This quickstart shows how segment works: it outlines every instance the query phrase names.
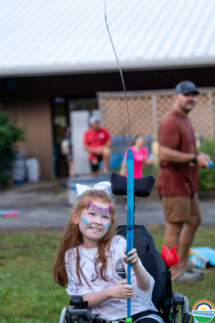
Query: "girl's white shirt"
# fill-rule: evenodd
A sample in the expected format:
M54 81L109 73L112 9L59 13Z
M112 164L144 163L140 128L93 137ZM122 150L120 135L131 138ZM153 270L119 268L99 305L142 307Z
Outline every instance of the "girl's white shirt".
M120 236L116 236L112 239L110 250L107 254L108 258L106 277L109 281L107 282L100 277L95 280L96 276L95 265L95 261L97 254L97 248L85 249L81 244L78 248L80 256L80 266L89 286L88 286L81 274L81 285L79 282L76 272L76 267L77 253L75 248L68 250L65 255L65 263L68 279L68 283L67 292L69 296L75 295L84 296L85 294L98 292L114 286L119 282L127 279L127 265L123 260L124 253L123 251L126 246L126 240ZM150 281L150 286L149 290L144 292L137 287L136 278L133 270L131 268L131 282L134 288L134 295L131 300L131 315L133 315L143 311L150 310L157 311L151 299L154 286L154 279L145 269L140 259L139 258L139 263L148 274ZM120 318L125 318L127 315L127 299L112 298L91 309L93 314L99 314L101 319L108 320L116 320ZM161 323L163 322L162 318L153 314L146 316L155 319ZM98 267L98 273L100 267L101 263Z

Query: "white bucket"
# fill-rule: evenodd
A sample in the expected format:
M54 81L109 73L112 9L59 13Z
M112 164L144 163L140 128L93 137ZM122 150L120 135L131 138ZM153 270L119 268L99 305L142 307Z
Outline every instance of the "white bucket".
M39 162L37 158L28 158L25 162L26 167L27 171L27 178L29 182L39 182L40 178L40 169Z
M72 187L68 187L67 190L67 200L69 205L73 205L76 202L77 198L77 191L75 186L70 186Z

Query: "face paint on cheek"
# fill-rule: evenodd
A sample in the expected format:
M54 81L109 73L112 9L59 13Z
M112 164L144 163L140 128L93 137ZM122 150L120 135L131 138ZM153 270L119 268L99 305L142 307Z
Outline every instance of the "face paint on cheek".
M106 224L105 227L107 230L109 228L111 223L110 222Z
M90 224L89 223L87 219L83 217L81 217L82 222L86 225Z

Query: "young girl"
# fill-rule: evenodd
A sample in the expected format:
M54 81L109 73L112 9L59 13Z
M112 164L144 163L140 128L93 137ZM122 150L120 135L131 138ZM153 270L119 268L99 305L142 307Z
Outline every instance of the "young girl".
M134 145L129 148L132 150L134 159L134 178L138 178L142 177L142 172L144 163L148 165L152 164L153 162L153 158L149 159L148 156L148 150L144 147L145 141L144 136L140 135L138 135L135 139L133 144ZM126 164L127 150L124 156L124 158L122 162L120 173L120 175L125 176L127 175Z
M62 286L67 286L67 291L68 295L81 295L84 301L88 301L88 305L92 310L92 314L99 314L101 319L111 321L126 318L127 314L127 299L131 297L131 311L133 322L137 321L146 323L152 323L163 322L161 318L154 314L143 317L143 311L150 310L157 311L151 300L154 283L153 277L146 271L137 255L136 248L129 253L130 257L126 257L126 240L121 236L115 234L116 223L115 206L114 202L108 191L110 184L109 182L102 182L97 184L97 187L102 187L102 189L91 189L85 186L77 184L77 188L78 198L72 209L58 253L54 269L54 278L57 283ZM127 262L130 261L132 266L131 275L132 286L127 284Z

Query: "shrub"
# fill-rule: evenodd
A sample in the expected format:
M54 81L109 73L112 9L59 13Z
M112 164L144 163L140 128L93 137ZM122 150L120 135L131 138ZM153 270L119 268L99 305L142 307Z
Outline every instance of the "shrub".
M199 190L214 190L215 188L215 168L208 168L204 169L203 168L199 169ZM205 153L209 155L212 161L214 162L215 158L214 154L215 144L215 139L204 139L204 140L199 148L200 151Z
M16 126L17 120L18 119L13 119L13 120L5 113L1 111L0 112L0 183L5 184L7 184L11 177L11 173L10 171L16 158L16 152L14 149L14 143L18 141L24 141L24 129L19 128Z
M156 180L159 168L159 164L156 162L152 163L154 164L148 165L145 164L143 170L143 176L152 175L153 175Z

